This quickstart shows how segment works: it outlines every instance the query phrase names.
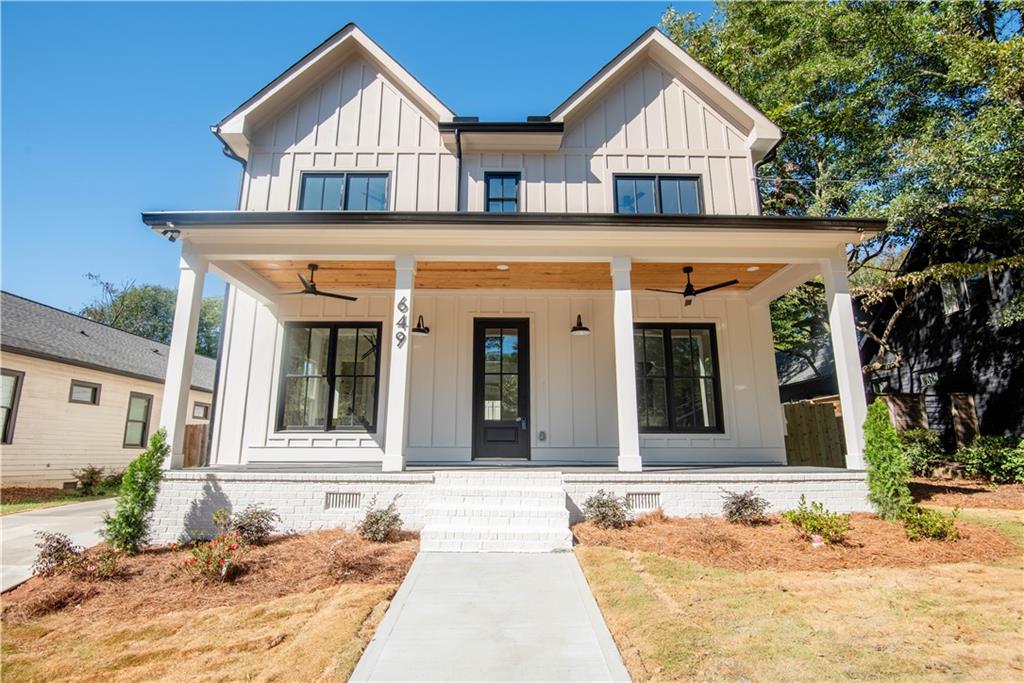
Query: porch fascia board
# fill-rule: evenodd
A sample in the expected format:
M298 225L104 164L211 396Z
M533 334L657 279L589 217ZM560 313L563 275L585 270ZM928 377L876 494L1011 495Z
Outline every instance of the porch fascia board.
M797 263L786 266L747 292L747 296L752 306L766 304L788 292L792 289L820 275L820 265L811 262L807 263Z

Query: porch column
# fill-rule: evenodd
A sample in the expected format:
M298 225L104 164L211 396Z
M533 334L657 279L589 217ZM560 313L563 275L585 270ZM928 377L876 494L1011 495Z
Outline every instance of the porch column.
M625 472L642 472L642 464L640 455L633 331L634 326L631 281L631 257L613 257L611 263L613 294L613 322L618 430L618 470Z
M185 425L189 407L189 396L192 380L192 371L204 282L208 266L206 259L194 252L188 243L183 242L181 248L179 280L161 409L160 424L166 431L172 457L163 464L166 469L179 469L183 467L184 459Z
M837 256L821 261L821 270L824 281L837 381L841 404L846 448L846 465L848 469L865 469L863 425L866 417L867 407L853 310L847 273L846 253L840 252Z
M395 261L396 277L393 303L388 382L386 418L382 470L389 472L404 470L407 412L410 373L409 364L412 343L409 336L410 322L413 300L415 261L412 256L398 256Z

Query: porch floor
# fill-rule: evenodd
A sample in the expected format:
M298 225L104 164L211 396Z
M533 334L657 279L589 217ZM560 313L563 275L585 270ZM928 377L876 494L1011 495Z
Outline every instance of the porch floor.
M383 472L380 463L366 462L331 463L253 463L242 465L221 465L188 469L194 472L235 472L309 474L370 474ZM427 473L439 471L529 471L533 472L552 471L567 473L589 473L598 474L619 472L616 466L605 464L580 464L564 465L532 464L507 461L503 462L435 464L421 464L407 465L405 473ZM730 474L834 473L844 469L813 466L759 465L659 464L643 465L643 473Z

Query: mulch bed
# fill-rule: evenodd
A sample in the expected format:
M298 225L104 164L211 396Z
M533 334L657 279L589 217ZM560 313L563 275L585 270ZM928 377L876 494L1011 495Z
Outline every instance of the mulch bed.
M30 502L45 501L53 499L67 497L72 491L56 488L10 486L0 488L0 502L7 504L11 504L25 502Z
M240 575L230 582L211 582L194 579L177 569L192 554L186 549L152 549L122 560L118 577L106 580L90 580L67 575L35 578L3 594L2 622L7 623L21 622L61 609L73 608L82 611L83 616L127 617L153 616L185 609L251 604L301 592L310 592L342 583L396 583L401 581L416 555L419 543L417 534L404 533L394 542L379 544L367 541L355 534L341 529L275 537L267 545L250 547L245 555Z
M1015 510L1024 509L1024 484L992 485L984 481L922 478L913 478L910 487L915 501L932 505L967 508L972 507Z
M574 525L573 530L581 545L607 546L630 551L644 551L693 561L705 565L737 570L825 571L872 567L913 567L939 563L984 562L1021 553L1020 547L1003 533L987 526L957 522L961 537L956 541L909 541L899 523L884 521L871 514L852 514L852 529L843 544L816 548L798 535L792 525L779 518L773 518L766 524L751 526L732 524L718 517L645 519L623 530L600 528L590 522Z

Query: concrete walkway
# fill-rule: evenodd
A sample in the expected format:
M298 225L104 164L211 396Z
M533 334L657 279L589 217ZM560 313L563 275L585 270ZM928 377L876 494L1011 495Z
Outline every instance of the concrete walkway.
M573 553L532 554L476 553L420 553L351 677L353 681L629 681L629 676Z
M99 530L101 526L103 513L114 508L117 499L112 498L0 516L0 550L2 554L2 579L0 583L0 590L6 590L30 578L32 565L37 553L35 531L65 532L78 545L88 547L100 542Z

